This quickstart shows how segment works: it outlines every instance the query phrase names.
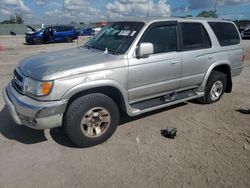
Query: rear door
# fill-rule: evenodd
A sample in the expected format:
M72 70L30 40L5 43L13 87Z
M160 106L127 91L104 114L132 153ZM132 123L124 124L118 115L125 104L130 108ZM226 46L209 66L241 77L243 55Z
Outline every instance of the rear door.
M64 41L65 35L64 37L65 33L64 35L65 30L64 26L55 26L54 29L54 33L53 37L54 35L54 40L57 42Z
M218 22L208 22L208 23L212 29L216 36L221 47L223 54L227 56L231 64L231 70L232 76L237 75L240 71L241 73L242 67L243 47L241 43L240 34L238 31L237 27L231 22L220 22L216 21Z
M181 39L182 57L183 61L181 81L181 89L189 88L193 88L197 87L201 84L208 66L214 61L212 54L213 54L213 51L210 38L203 24L198 22L183 22L179 24Z
M181 54L178 50L178 41L177 37L178 33L177 26L177 22L160 22L151 25L144 33L139 43L148 42L152 43L154 46L154 54L150 55L145 58L135 58L129 59L129 79L128 83L129 91L129 98L131 102L142 100L156 96L179 89L180 85L181 69Z

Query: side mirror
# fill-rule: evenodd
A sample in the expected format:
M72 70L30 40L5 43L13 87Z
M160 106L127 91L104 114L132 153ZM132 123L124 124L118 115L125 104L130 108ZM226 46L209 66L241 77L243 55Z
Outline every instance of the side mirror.
M141 58L145 57L148 57L149 55L154 53L154 47L152 43L144 42L146 43L140 43L137 49L137 51L136 56L139 57L143 57Z

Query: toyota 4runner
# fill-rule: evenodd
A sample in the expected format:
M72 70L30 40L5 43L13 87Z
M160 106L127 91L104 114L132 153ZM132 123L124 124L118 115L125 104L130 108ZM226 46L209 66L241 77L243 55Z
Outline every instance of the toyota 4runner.
M78 48L65 50L32 56L21 61L15 69L13 79L3 91L4 98L13 119L17 124L25 125L34 129L46 129L63 126L71 140L79 146L83 147L92 146L106 141L116 130L121 112L125 112L130 116L134 116L154 110L166 107L189 100L196 99L202 103L208 104L219 101L224 92L230 93L232 89L232 77L239 75L242 71L244 55L240 34L233 22L213 19L152 19L148 20L111 22L84 45Z

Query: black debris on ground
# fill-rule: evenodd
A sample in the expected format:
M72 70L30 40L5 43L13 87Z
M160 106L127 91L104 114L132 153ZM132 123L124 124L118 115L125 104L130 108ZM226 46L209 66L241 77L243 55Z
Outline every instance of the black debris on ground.
M250 114L250 109L241 108L237 110L235 110L243 114Z
M168 128L164 130L161 130L161 135L165 137L170 139L174 139L176 137L177 133L177 129L175 128Z

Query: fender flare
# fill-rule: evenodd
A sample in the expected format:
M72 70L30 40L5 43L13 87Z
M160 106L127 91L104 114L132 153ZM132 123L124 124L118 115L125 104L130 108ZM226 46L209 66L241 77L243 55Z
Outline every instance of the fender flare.
M121 94L122 95L126 110L128 114L129 115L134 114L131 112L131 108L128 101L128 94L124 87L122 87L119 83L112 80L96 80L94 81L86 82L78 85L74 87L69 90L63 95L62 99L69 100L70 100L70 98L79 93L86 90L99 88L102 87L112 87L118 90Z
M230 62L228 61L219 61L214 63L208 68L208 69L199 88L198 87L198 91L202 91L203 92L205 90L206 84L210 75L214 68L216 68L218 66L222 65L226 65L230 68L230 72L231 70Z

